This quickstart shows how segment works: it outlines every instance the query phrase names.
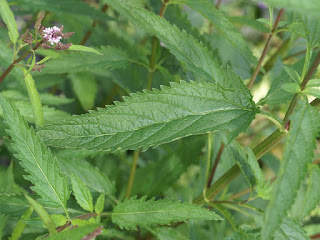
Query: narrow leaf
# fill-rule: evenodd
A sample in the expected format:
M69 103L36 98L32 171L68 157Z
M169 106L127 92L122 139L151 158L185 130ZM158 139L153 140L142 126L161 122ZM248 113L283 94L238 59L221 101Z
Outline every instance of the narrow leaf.
M80 51L94 53L99 55L103 55L102 53L98 51L93 48L80 45L72 45L67 49L69 50L76 51Z
M58 161L64 173L69 175L74 174L80 177L80 178L87 186L95 191L109 195L113 195L114 191L114 183L110 181L110 179L98 169L94 167L86 161L81 157L63 156L63 153L60 152L62 157L58 157ZM72 152L69 154L72 155Z
M200 206L189 203L182 203L178 201L164 199L156 201L153 199L148 200L147 201L145 197L140 199L132 198L118 204L114 209L112 216L112 221L116 224L120 226L120 228L131 229L136 229L136 226L146 227L151 226L162 224L169 224L172 222L177 222L191 220L223 220L220 216Z
M95 206L95 212L98 214L102 213L104 209L105 199L105 194L100 194L100 195L97 200Z
M253 55L247 43L239 32L228 19L224 16L222 12L216 9L213 3L206 0L174 0L169 3L178 3L185 4L191 8L198 12L211 22L218 31L224 38L227 41L243 56L244 56L247 61L251 64L256 64L257 60Z
M1 0L0 3L0 12L1 16L7 27L9 32L9 37L12 43L15 45L19 37L19 35L16 22L14 16L14 15L9 6L6 0Z
M91 193L84 183L77 175L73 174L71 178L73 193L79 205L84 209L88 211L93 212L93 202Z
M25 196L27 200L37 213L43 222L46 226L49 231L50 234L56 233L55 225L54 224L51 219L49 215L43 207L43 206L27 195L25 195Z
M18 240L22 234L26 226L26 220L29 220L30 217L33 212L33 208L31 206L20 218L17 224L12 233L11 238L10 236L9 240Z
M33 127L29 128L18 112L14 109L7 99L0 94L0 102L4 112L4 119L9 128L8 132L13 140L13 148L17 154L16 155L25 170L29 175L24 177L35 185L31 188L42 197L41 202L49 206L63 207L67 213L65 208L67 200L69 197L69 192L67 182L60 172L60 167L49 149L44 144L38 135L34 132Z
M81 116L74 117L69 121L60 121L55 124L47 126L39 131L46 143L53 146L73 148L90 149L94 150L101 149L114 151L118 149L137 149L141 147L145 150L151 146L155 146L181 138L190 135L200 134L215 131L228 131L230 140L246 129L253 119L257 110L252 100L240 91L236 92L210 83L182 82L180 84L172 82L171 87L162 87L162 90L147 91L143 93L133 94L129 97L124 97L124 102L120 103L116 101L115 106L109 106L104 109L100 109ZM234 85L238 84L235 80Z
M73 90L79 101L84 110L88 110L94 108L95 98L98 90L98 86L93 74L89 72L80 72L78 73L74 73L69 75L69 76L71 80Z
M296 195L301 183L305 178L307 173L307 165L312 162L313 155L313 151L315 147L315 138L320 128L320 122L319 113L304 100L298 104L296 111L293 114L291 118L291 125L283 157L283 161L276 181L274 184L274 192L266 210L262 232L262 239L267 240L272 239L273 236L280 224L282 219L286 216L286 213L293 203Z
M306 194L304 197L303 205L300 209L299 208L300 212L298 215L300 220L301 220L310 214L313 209L320 203L320 184L319 186L320 178L320 170L319 166L312 166L311 171L310 177L309 177L307 189Z
M33 112L36 126L39 127L43 127L44 125L43 111L41 102L40 97L38 92L34 81L30 73L28 73L25 69L25 81L26 87L28 91L29 96Z
M218 82L221 80L220 62L215 58L213 56L203 44L199 42L192 36L178 28L159 16L141 7L137 7L134 0L106 0L104 1L116 10L134 24L140 28L157 37L179 60L185 64L187 69L193 72L207 81Z

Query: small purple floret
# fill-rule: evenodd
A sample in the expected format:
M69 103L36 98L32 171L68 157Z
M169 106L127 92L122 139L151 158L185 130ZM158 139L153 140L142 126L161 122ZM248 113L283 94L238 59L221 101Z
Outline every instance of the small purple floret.
M61 29L55 26L51 28L49 27L44 29L43 32L43 38L52 45L59 43L62 38L61 33Z

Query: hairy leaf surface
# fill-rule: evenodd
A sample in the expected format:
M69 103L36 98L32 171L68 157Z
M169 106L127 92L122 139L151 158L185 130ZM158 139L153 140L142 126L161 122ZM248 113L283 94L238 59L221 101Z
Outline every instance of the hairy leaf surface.
M141 147L145 149L178 139L186 136L215 131L226 131L230 132L229 137L232 138L246 129L254 118L256 109L254 104L251 99L243 96L241 92L235 92L210 83L182 82L180 84L172 83L170 87L164 87L160 90L147 91L143 93L133 94L129 97L124 97L124 102L116 102L114 106L108 106L104 109L99 109L88 114L74 117L69 120L57 122L56 124L49 125L39 131L46 143L50 145L60 147L90 149L94 150L101 149L113 151L120 149L137 149Z
M182 203L178 201L164 199L156 201L154 199L148 200L145 197L140 199L132 198L123 202L119 203L114 209L112 216L112 221L118 225L122 228L129 229L136 229L136 226L140 226L144 227L157 225L162 224L168 224L172 222L176 222L190 220L223 220L220 216L200 206L189 203Z
M286 215L287 210L290 209L301 183L305 179L307 172L307 167L308 163L311 163L313 156L313 151L315 147L315 138L320 128L320 118L319 113L304 100L298 104L296 111L293 114L291 118L291 125L284 153L283 162L275 183L274 184L274 188L273 195L266 210L262 233L262 240L270 240L279 226L282 220Z
M33 127L29 128L26 122L22 118L21 116L4 97L0 93L0 102L4 112L3 112L5 121L9 128L8 132L13 140L13 148L17 154L15 155L20 161L20 163L29 175L24 177L35 185L30 188L40 195L44 204L49 206L66 207L66 203L69 196L69 192L66 179L61 174L60 167L51 152L44 144L40 137L34 132Z

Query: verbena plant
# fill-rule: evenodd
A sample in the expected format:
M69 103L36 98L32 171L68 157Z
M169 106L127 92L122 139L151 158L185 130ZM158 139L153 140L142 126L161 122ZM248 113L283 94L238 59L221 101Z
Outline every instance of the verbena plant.
M185 239L315 239L320 237L320 174L317 138L320 127L319 105L320 101L320 75L316 73L320 62L320 3L316 0L265 0L265 4L253 1L218 1L213 4L211 0L112 0L90 1L66 0L0 0L0 11L3 22L0 29L1 113L0 223L0 238L9 239Z

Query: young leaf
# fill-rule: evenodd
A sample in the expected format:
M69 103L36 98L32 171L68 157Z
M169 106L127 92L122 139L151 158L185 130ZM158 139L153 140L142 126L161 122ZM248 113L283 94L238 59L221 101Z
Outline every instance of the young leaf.
M43 207L43 206L27 195L25 195L25 196L27 200L37 213L43 222L46 226L49 231L50 234L56 233L55 225L54 224L51 219L49 215Z
M25 81L26 87L28 91L29 96L32 108L36 126L38 127L42 127L44 126L44 122L42 105L41 103L39 94L36 88L35 82L34 81L30 73L29 73L25 70L24 69L25 75Z
M137 7L134 0L105 0L105 2L116 10L134 24L143 29L151 34L156 36L179 60L185 64L187 69L193 72L207 81L216 82L221 81L221 75L220 64L216 58L213 58L212 54L208 50L202 43L198 42L195 38L184 31L182 31L177 27L159 16L141 7Z
M54 234L51 235L47 238L45 239L50 240L64 240L68 239L77 240L88 240L92 238L87 238L85 237L93 233L97 234L95 236L101 233L102 227L103 226L99 227L99 225L95 224L91 224L89 225L74 227L73 229L67 230Z
M73 193L79 205L84 209L88 211L93 212L93 202L91 193L84 183L77 175L73 174L71 178Z
M78 99L79 99L80 103L84 110L88 110L94 108L95 98L98 90L98 86L95 79L93 74L89 72L80 72L78 73L70 74L69 76L71 80L73 90Z
M79 51L88 52L100 55L104 55L102 53L98 51L93 48L80 45L72 45L66 50Z
M40 137L35 133L33 127L29 128L18 112L14 109L7 99L0 94L0 103L5 113L3 113L5 121L9 128L8 132L13 140L13 147L16 153L16 156L25 170L25 171L31 175L24 177L35 185L31 188L42 197L41 202L49 206L63 207L67 215L66 207L66 203L69 196L68 184L64 176L61 175L60 171L60 167L49 149L44 144Z
M18 240L23 232L26 226L26 220L29 220L30 217L33 212L33 208L31 206L20 218L17 224L12 233L11 238L10 236L9 240Z
M71 51L59 52L59 57L53 57L46 65L45 69L45 73L52 74L67 73L85 71L93 71L93 72L97 69L101 69L105 68L112 69L122 68L129 64L131 60L130 59L127 53L122 50L115 47L108 46L104 46L98 50L104 55L102 56L86 52L75 51Z
M244 39L240 33L233 25L223 14L221 11L217 10L215 6L210 2L206 0L175 0L169 3L178 3L185 4L199 13L209 20L224 38L227 41L233 46L234 46L237 51L251 64L256 64L257 60L256 59L249 48L247 43Z
M9 6L6 0L1 0L0 3L0 12L1 16L7 27L9 32L9 37L12 43L15 45L19 37L19 35L16 22L14 16L14 15Z
M95 206L95 212L98 214L102 213L104 209L105 199L105 194L100 194L100 195L97 200Z
M172 222L177 222L191 220L223 220L220 216L200 206L189 203L182 203L178 201L168 200L164 199L156 201L154 199L146 200L146 197L140 198L142 199L131 198L120 203L114 208L112 215L112 221L116 224L120 226L120 228L131 229L136 229L137 226L145 227L158 225L161 224L169 224Z
M77 157L77 154L75 157L69 156L63 156L63 153L60 152L62 157L58 157L58 161L64 173L69 175L72 174L79 176L82 181L90 188L98 192L103 193L109 196L114 194L114 183L110 181L108 177L96 168L83 159L83 157Z
M189 83L185 82L179 83L172 83L170 88L163 86L161 90L147 91L143 93L133 94L129 97L124 97L124 102L121 103L117 102L112 106L80 116L73 117L70 121L61 121L43 128L39 132L47 144L59 147L90 149L94 150L101 149L113 151L120 149L137 149L141 147L145 149L178 139L186 136L215 131L226 131L230 132L229 139L231 139L246 129L253 119L257 110L252 100L244 96L242 92L236 92L232 90L223 88L218 85L202 82L198 83L194 82Z
M276 181L274 184L274 192L266 210L262 232L262 240L270 240L279 226L282 218L285 217L287 210L290 209L302 181L305 179L307 171L307 165L312 161L313 155L313 150L315 147L315 138L320 128L320 117L318 112L310 106L306 100L299 102L296 110L291 117L291 126L283 157L283 161Z

